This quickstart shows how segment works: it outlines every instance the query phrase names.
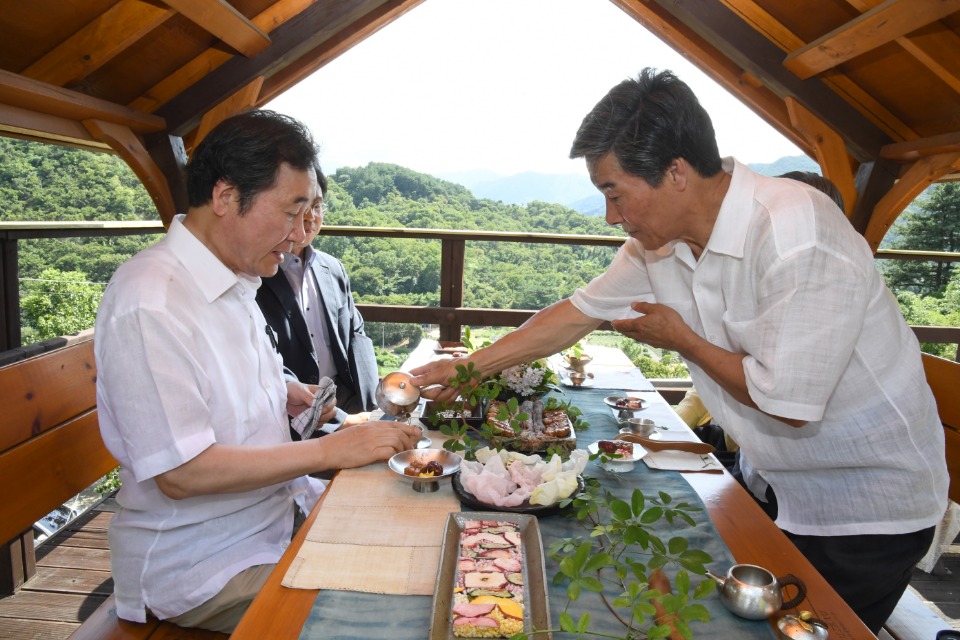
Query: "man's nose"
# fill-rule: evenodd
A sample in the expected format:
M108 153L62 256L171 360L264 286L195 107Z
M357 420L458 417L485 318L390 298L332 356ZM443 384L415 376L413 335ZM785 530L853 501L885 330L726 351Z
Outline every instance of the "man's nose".
M605 214L605 220L608 225L617 225L622 222L622 218L617 208L608 200L606 203Z
M296 243L304 242L306 235L304 215L300 214L296 219L290 233L287 238Z

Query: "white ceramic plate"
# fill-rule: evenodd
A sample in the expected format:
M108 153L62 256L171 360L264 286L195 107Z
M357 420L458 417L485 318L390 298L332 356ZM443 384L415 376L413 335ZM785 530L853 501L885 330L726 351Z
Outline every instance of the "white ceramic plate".
M639 460L645 456L648 451L640 445L632 443L627 443L632 445L633 449L633 453L632 457L613 458L609 458L609 463L620 463L631 462ZM599 452L599 447L598 442L593 443L588 446L588 450L591 454L595 454Z

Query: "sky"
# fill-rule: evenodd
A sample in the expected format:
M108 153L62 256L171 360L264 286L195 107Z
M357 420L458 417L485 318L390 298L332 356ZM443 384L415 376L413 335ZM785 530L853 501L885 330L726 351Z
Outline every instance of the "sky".
M388 162L433 175L486 170L506 176L524 172L586 174L583 159L569 160L569 147L581 121L610 88L648 66L672 70L693 89L713 120L721 155L732 155L746 163L764 163L803 153L740 102L608 0L427 0L334 60L266 106L303 120L310 128L321 147L321 164L328 174L343 166L364 166L370 162Z

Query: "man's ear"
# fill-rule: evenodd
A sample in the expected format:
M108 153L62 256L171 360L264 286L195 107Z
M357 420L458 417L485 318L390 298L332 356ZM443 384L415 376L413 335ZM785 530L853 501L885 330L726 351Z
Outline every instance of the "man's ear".
M222 217L239 208L239 193L236 187L231 183L225 180L221 179L215 185L213 189L211 205L215 214Z
M685 189L688 177L688 173L691 169L684 158L675 158L671 163L667 170L667 178L676 190L681 191Z

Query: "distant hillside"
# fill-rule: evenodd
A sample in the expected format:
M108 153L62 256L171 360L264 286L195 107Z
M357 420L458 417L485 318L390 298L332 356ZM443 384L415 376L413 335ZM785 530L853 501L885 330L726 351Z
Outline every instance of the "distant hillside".
M534 201L557 203L589 216L604 216L604 200L587 177L575 174L564 175L527 172L509 176L500 176L484 171L445 174L438 176L442 179L461 184L470 190L475 196L505 203L524 205ZM759 173L772 176L792 171L811 171L819 173L819 165L805 155L780 158L772 163L756 163L747 165Z

